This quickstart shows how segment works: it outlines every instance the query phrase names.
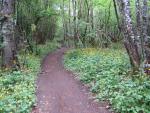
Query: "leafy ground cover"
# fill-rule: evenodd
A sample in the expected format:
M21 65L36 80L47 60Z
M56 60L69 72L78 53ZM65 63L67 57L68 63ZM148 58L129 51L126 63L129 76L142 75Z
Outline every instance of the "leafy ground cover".
M150 78L145 75L137 74L139 75L132 75L129 73L130 65L128 58L125 52L122 50L102 49L104 50L98 49L94 49L90 48L88 49L84 49L72 50L66 53L65 57L64 58L64 64L67 69L72 70L72 71L77 73L77 77L83 82L87 84L91 87L91 91L96 94L96 99L109 101L112 107L115 112L128 113L150 113L150 82Z
M19 71L8 72L4 72L0 71L0 113L30 113L32 107L35 103L36 98L35 93L35 81L37 77L40 67L41 58L47 54L48 52L52 51L58 47L61 46L56 42L49 42L45 45L38 46L39 56L35 56L34 54L30 54L26 55L26 66ZM20 56L20 63L24 60L21 60L23 57Z

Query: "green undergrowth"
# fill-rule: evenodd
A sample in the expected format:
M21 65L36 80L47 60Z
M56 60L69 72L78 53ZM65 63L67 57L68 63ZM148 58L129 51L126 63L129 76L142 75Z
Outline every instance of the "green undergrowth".
M91 87L91 91L96 94L96 99L98 99L102 101L109 101L112 107L115 112L124 113L150 113L150 78L145 75L129 75L130 64L128 58L126 54L123 50L103 49L80 49L76 50L72 50L66 53L65 57L64 58L64 64L67 69L72 70L72 71L77 73L77 77L83 82L87 84Z
M38 53L40 57L44 57L46 55L50 52L55 50L57 48L61 47L61 44L57 42L61 41L59 39L55 39L52 41L47 42L45 45L39 45L38 49Z
M52 51L56 49L59 45L57 42L48 42L46 45L40 46L37 48L40 50L40 54L38 56L33 54L30 54L26 55L26 62L24 67L19 71L8 72L4 72L0 71L0 113L30 113L32 108L35 103L36 99L35 92L35 81L37 77L38 73L40 69L41 60L47 53ZM20 62L21 64L24 60L22 59L24 58L21 54L20 57Z
M24 113L29 112L31 111L31 107L35 102L35 82L34 84L39 68L40 70L40 59L31 55L29 55L27 56L28 64L28 69L24 69L20 71L16 71L9 73L11 72L4 72L0 74L0 109L0 113Z

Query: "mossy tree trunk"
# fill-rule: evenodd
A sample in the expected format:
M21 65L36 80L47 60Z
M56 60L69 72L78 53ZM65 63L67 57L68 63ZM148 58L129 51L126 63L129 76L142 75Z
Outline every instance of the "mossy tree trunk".
M15 32L14 27L15 29L14 21L13 17L14 11L15 0L3 0L3 4L2 9L0 13L2 16L2 21L1 19L2 25L2 31L1 29L3 40L3 46L4 44L3 51L3 66L6 68L14 68L14 67L16 63L16 56L17 58L16 53L15 43L14 30Z

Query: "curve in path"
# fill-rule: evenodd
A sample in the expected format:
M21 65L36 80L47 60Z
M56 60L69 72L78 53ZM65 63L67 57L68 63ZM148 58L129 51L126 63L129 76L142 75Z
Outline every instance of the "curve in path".
M106 105L104 104L96 103L92 101L94 100L89 99L89 94L87 88L83 86L80 82L75 79L72 73L64 69L62 62L63 55L66 50L65 48L62 48L50 54L44 59L42 67L42 70L38 78L37 83L37 107L31 112L34 113L110 113L109 111L105 109Z

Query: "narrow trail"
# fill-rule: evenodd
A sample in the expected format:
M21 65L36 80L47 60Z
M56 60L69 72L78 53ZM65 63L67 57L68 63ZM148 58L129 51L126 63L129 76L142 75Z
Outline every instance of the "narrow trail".
M106 105L107 104L97 103L95 102L91 99L89 99L89 94L88 89L75 79L72 73L64 69L62 62L64 60L62 60L64 53L67 50L64 48L62 48L48 55L44 60L42 66L42 70L38 78L37 83L37 107L31 112L34 113L110 113L109 111L105 109Z

